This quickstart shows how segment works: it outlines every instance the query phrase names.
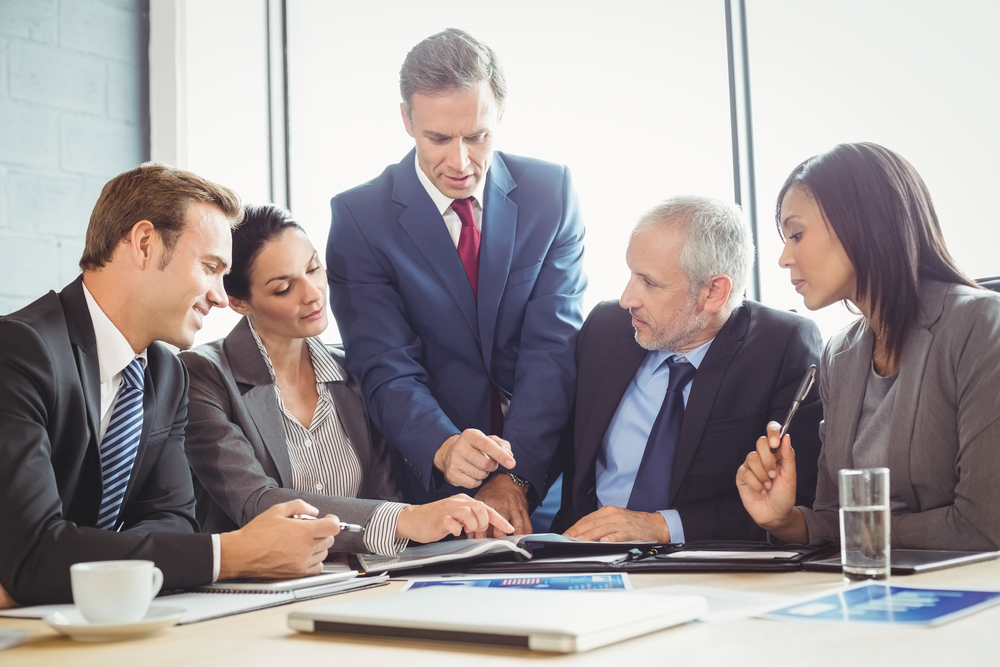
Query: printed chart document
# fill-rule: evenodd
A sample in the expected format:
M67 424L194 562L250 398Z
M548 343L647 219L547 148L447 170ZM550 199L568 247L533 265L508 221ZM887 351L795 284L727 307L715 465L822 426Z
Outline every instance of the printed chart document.
M438 586L485 588L510 588L544 590L631 590L632 586L627 573L597 574L547 575L528 575L511 574L498 576L490 575L457 575L437 577L422 577L410 578L403 590L406 591Z
M762 614L763 618L778 620L807 621L819 621L839 623L859 623L925 625L938 625L1000 603L1000 591L983 591L903 587L880 583L868 582L806 599Z
M291 590L254 591L198 590L158 596L152 603L175 607L185 610L179 624L187 624L287 604L298 601L324 597L388 584L388 576L373 576L346 580ZM65 613L75 609L75 604L59 605L41 605L0 611L0 617L31 618L40 619L57 612Z

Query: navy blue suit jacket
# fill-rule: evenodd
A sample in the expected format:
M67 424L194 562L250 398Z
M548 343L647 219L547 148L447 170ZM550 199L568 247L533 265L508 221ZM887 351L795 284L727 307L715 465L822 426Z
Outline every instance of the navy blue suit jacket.
M488 173L483 202L478 301L473 293L454 244L441 216L415 174L413 150L399 164L389 166L378 178L332 198L332 221L327 250L331 303L346 348L348 369L360 379L372 419L394 451L401 491L412 502L425 502L458 492L455 487L434 481L432 456L446 439L468 427L489 433L492 384L511 400L502 435L510 441L517 464L515 472L541 490L563 426L571 412L576 374L574 355L576 335L582 323L582 297L586 284L582 266L584 229L568 170L562 166L496 152Z

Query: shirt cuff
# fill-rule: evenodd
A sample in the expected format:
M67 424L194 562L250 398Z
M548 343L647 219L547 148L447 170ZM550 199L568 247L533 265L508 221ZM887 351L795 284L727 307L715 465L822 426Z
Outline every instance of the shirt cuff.
M396 540L395 537L399 514L408 505L404 503L386 502L377 507L366 527L363 541L365 546L371 553L389 556L397 554L409 543L407 538Z
M670 543L680 543L685 541L683 525L681 519L677 510L672 509L658 511L666 521L670 535Z
M213 568L212 583L216 582L219 577L221 565L221 538L219 534L212 534Z

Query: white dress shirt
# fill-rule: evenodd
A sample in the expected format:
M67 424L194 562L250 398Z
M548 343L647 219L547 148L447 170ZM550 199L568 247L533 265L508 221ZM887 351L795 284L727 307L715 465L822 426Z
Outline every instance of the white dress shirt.
M414 159L415 170L419 180L442 216L456 248L459 242L462 223L458 215L452 208L453 199L441 193L422 170L417 159ZM483 206L486 175L483 176L473 194L473 209L476 227L481 232L482 228Z

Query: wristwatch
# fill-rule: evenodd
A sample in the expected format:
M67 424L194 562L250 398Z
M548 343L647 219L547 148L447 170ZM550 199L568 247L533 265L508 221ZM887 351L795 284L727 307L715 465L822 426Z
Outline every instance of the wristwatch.
M514 484L522 488L529 489L531 488L531 484L528 480L513 473L507 473Z

